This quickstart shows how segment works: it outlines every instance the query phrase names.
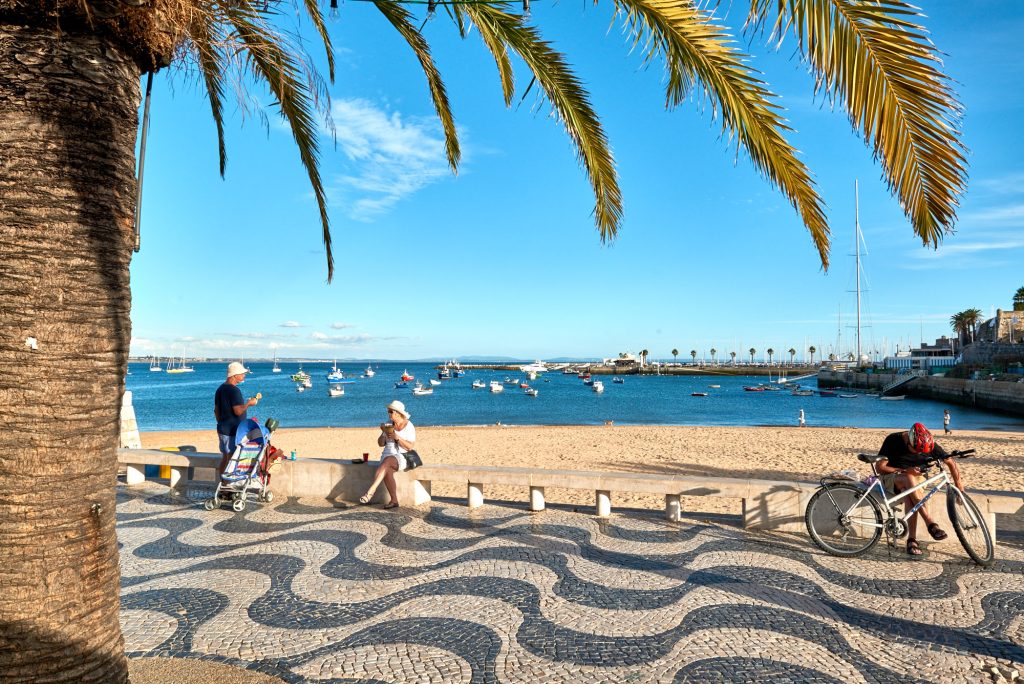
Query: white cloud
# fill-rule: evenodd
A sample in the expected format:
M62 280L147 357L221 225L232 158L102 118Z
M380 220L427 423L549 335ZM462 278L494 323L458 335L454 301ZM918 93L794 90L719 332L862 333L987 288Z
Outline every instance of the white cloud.
M447 165L443 135L434 121L405 118L398 112L389 113L366 100L349 99L333 101L332 116L335 123L337 142L349 160L350 173L336 176L331 194L343 196L350 217L359 220L367 220L387 211L399 201L447 176L450 172Z
M1024 203L1015 203L986 209L965 214L960 221L961 225L966 226L977 225L999 227L1019 227L1024 226Z
M975 188L983 190L990 194L997 195L1020 194L1024 191L1024 173L1012 173L998 177L974 180L972 184Z
M334 322L329 326L333 329L337 330L344 329L353 328L356 326L353 324L341 322Z
M319 332L314 332L311 334L311 338L317 340L324 340L328 338L328 337L325 333Z
M279 325L279 327L292 328L299 328L304 327L300 322L294 321L289 320Z

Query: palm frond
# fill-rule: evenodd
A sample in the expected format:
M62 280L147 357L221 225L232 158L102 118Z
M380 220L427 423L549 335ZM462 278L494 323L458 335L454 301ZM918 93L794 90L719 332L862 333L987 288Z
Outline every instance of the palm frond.
M193 20L189 28L189 33L195 56L205 84L217 133L219 158L219 167L221 178L225 175L227 157L224 133L222 105L225 83L226 60L221 47L223 43L220 26L211 15L205 12L198 11L193 14Z
M960 133L962 108L952 90L949 79L939 69L940 60L923 27L916 21L921 15L918 9L900 0L751 0L750 26L761 27L774 12L773 37L781 40L784 33L794 31L803 54L816 74L818 86L842 102L855 129L860 131L883 167L889 190L896 194L915 231L925 245L937 246L943 236L954 228L959 200L966 188L967 165Z
M480 32L483 42L495 60L501 82L503 95L506 107L510 107L515 91L515 84L513 68L506 44L501 40L485 25L476 26ZM466 33L463 27L464 14L460 6L456 4L454 6L460 29L460 33L464 38Z
M523 23L522 18L506 11L507 3L493 4L466 4L465 10L473 23L484 35L492 35L494 40L501 42L522 58L542 88L561 120L576 149L578 158L586 170L596 198L595 219L602 241L614 238L620 226L622 215L622 199L612 157L604 131L590 103L588 94L566 63L562 55L541 39L536 29Z
M398 31L413 50L427 79L435 110L444 130L446 151L448 162L453 172L457 172L461 154L456 128L444 84L432 58L428 44L421 34L410 21L411 13L395 2L388 0L373 0L376 7Z
M245 58L254 72L265 82L276 99L282 115L288 123L314 192L321 218L323 240L327 256L328 282L332 281L334 268L326 197L319 171L319 146L316 126L313 119L314 99L312 88L302 77L304 70L285 37L275 32L266 22L262 14L241 4L229 4L225 6L225 15L245 48Z
M313 23L316 30L323 43L325 49L328 65L329 79L333 82L335 75L335 64L333 50L333 46L329 36L325 22L317 0L303 0L304 6Z
M634 46L644 45L648 62L663 56L668 73L666 104L670 108L680 105L695 87L700 86L715 115L721 115L722 132L735 136L754 164L768 180L783 192L800 215L818 252L823 268L828 268L829 230L822 203L810 173L786 138L785 133L791 130L782 117L774 96L755 71L745 64L746 58L725 30L716 24L711 13L679 0L614 0L632 33Z

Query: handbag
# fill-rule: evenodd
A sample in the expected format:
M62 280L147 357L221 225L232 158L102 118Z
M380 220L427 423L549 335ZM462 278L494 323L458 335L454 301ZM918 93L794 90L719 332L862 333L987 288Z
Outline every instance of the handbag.
M411 470L423 465L422 459L416 450L410 450L404 454L407 466L407 470Z

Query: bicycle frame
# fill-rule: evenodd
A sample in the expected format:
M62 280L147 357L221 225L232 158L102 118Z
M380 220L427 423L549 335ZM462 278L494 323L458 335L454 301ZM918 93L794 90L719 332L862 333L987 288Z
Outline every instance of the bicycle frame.
M886 512L886 519L897 518L893 506L909 496L915 492L931 487L927 495L900 519L905 522L911 518L937 492L948 487L960 492L951 481L945 470L940 465L938 473L913 487L889 498L880 479L876 479L865 491L863 495L846 511L841 511L844 517L848 517L851 512L859 507L866 498L877 488L881 496ZM857 523L863 526L875 528L884 527L884 520L881 524L864 521ZM830 500L837 511L841 509L827 491ZM973 513L970 514L973 519ZM978 521L974 521L976 525Z

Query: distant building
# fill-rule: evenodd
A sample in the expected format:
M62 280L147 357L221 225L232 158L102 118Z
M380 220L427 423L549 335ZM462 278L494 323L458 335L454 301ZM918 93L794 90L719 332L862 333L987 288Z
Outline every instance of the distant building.
M937 339L933 345L923 344L919 348L911 349L909 353L901 352L893 356L884 358L884 368L889 369L929 370L940 368L947 368L956 365L957 357L954 353L954 340L944 336Z
M1008 344L1024 343L1024 311L1004 311L997 308L995 317L987 320L979 326L977 340L986 342Z

